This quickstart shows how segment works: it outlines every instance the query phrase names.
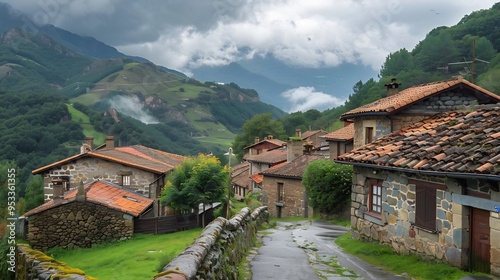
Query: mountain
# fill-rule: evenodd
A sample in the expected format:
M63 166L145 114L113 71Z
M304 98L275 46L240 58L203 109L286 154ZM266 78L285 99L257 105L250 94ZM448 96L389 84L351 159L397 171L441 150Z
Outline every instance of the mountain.
M358 81L376 77L377 72L367 66L350 64L342 64L337 67L319 68L314 68L296 67L290 66L275 58L269 55L264 57L257 56L251 59L234 62L228 65L215 67L204 66L193 70L193 77L199 80L225 82L234 82L242 86L256 89L261 97L262 101L284 109L288 101L281 96L283 92L294 88L303 87L314 87L315 91L320 91L331 95L341 99L345 99L353 92L352 87Z

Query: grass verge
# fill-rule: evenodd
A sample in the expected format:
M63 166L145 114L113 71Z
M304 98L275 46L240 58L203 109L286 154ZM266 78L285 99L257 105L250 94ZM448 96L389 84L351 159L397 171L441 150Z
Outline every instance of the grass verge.
M46 254L73 267L81 269L90 275L98 279L107 280L150 279L164 267L167 263L181 252L200 235L202 229L198 228L185 231L168 234L151 235L147 234L138 234L128 240L117 242L111 242L98 244L90 248L71 250L65 250L58 248L53 248Z
M418 280L431 279L458 279L473 274L459 269L445 264L428 262L421 260L418 256L412 255L398 255L388 246L372 242L365 242L351 238L348 232L335 240L335 243L339 246L346 252L355 256L373 265L377 266L394 273L408 276L410 278ZM489 276L485 274L472 273L478 276Z

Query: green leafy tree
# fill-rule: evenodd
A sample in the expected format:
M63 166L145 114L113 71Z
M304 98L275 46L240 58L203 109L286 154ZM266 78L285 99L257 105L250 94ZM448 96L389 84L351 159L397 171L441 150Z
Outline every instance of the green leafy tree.
M269 135L272 135L274 138L283 139L287 136L282 122L278 120L274 120L272 113L265 113L256 115L245 123L242 128L243 134L237 135L233 143L233 149L238 159L241 160L243 156L245 147L253 143L256 136L263 139Z
M310 163L304 173L302 181L303 185L306 187L307 193L313 207L318 209L323 214L340 214L349 204L352 181L352 166L339 164L329 160L317 160Z
M44 193L43 180L42 176L38 175L36 175L30 180L26 189L24 198L25 202L25 212L30 210L44 203Z
M387 77L394 76L403 71L408 71L414 68L413 58L410 52L409 52L404 48L388 55L384 63L381 67L380 73L379 77Z
M177 211L188 211L192 209L198 209L200 204L208 204L225 201L227 193L226 189L228 177L228 169L222 166L216 157L201 154L195 157L190 157L184 161L184 163L176 167L173 171L167 178L165 188L162 192L160 200L163 205L172 207ZM203 227L204 225L204 214L203 216Z

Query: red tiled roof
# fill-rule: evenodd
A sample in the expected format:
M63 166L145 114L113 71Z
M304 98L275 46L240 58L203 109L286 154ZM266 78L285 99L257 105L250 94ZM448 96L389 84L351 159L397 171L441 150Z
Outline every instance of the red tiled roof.
M297 178L297 179L301 178L309 163L316 160L324 159L324 157L320 155L302 155L290 162L286 162L282 164L272 167L260 173L265 176L278 177L286 177Z
M125 213L132 215L136 217L146 210L153 202L153 200L127 190L104 181L94 181L84 186L84 190L86 191L86 202L97 204ZM47 210L56 207L76 201L76 195L79 189L74 189L64 194L64 198L62 199L51 200L42 205L31 210L24 214L24 216L30 216Z
M326 135L326 132L322 130L310 130L308 131L307 131L301 134L301 138L304 140L316 134L321 133L325 133Z
M162 174L171 170L177 165L182 163L185 158L184 156L173 154L139 145L133 145L135 146L121 147L117 147L113 149L108 149L96 150L70 157L39 168L31 172L34 174L40 174L54 167L62 165L84 157L93 157L111 161L126 165L135 167L159 174Z
M479 106L477 111L453 111L442 113L404 128L400 131L387 135L378 140L340 156L338 161L368 164L372 165L393 167L405 169L424 170L440 172L473 173L500 175L500 139L496 136L500 135L500 104Z
M261 184L263 179L263 175L258 174L254 174L250 176L251 180L260 185Z
M328 141L344 141L353 140L354 136L354 125L355 124L351 123L350 124L339 129L322 136L321 137Z
M274 138L272 139L265 139L256 143L251 144L251 145L244 147L244 149L248 149L261 144L266 143L266 142L276 146L277 147L283 146L287 143L278 139L274 139Z
M386 113L390 114L392 112L398 111L405 107L429 97L435 94L461 85L472 89L500 103L500 97L495 94L472 83L462 78L456 78L450 80L432 83L411 87L402 91L397 94L383 98L352 110L341 115L341 119L348 119L354 115L364 113Z
M274 164L288 160L287 159L287 150L282 148L278 149L272 150L256 155L245 155L244 159L251 162L263 163L268 164Z

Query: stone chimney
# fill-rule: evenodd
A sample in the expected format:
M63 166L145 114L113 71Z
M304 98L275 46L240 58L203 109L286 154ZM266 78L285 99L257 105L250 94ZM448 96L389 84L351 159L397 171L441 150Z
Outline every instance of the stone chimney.
M254 143L256 143L260 142L260 139L257 135L254 140Z
M110 135L111 136L106 136L105 143L105 148L108 149L113 149L115 146L114 136Z
M268 135L267 138L269 140L273 139L273 136L272 135Z
M390 96L395 95L399 93L399 89L398 88L401 83L397 83L396 78L392 78L390 83L386 84L385 85L387 89L387 96Z
M80 149L80 153L86 153L93 150L94 146L94 137L92 136L87 136L85 139L85 140Z
M80 181L78 188L78 190L76 196L76 201L83 202L87 201L86 200L86 190L85 192L83 181Z
M303 155L303 141L301 140L288 140L287 145L287 162L291 162L292 161L296 158L302 155Z
M298 137L302 137L301 134L301 129L299 128L298 127L295 131L295 136Z
M53 199L63 199L64 197L65 186L64 186L66 181L62 179L58 178L54 178L56 179L52 179L51 184L52 182L53 194Z

